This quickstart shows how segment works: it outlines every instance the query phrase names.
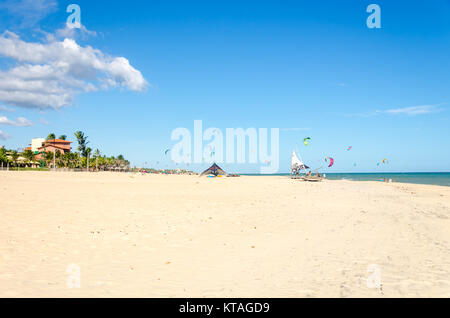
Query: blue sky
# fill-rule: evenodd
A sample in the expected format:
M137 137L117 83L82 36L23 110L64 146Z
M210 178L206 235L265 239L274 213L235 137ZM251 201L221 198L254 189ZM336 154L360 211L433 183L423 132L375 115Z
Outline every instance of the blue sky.
M68 135L72 142L74 131L83 130L89 137L90 145L108 155L122 154L136 166L176 167L162 152L176 143L169 138L173 129L183 126L193 131L193 120L200 119L205 127L229 128L280 128L280 172L288 172L291 151L296 148L311 167L323 166L326 155L335 158L335 166L323 172L450 171L450 58L450 1L192 1L40 1L4 1L0 6L0 34L7 30L26 42L49 44L49 35L56 35L65 25L67 4L76 3L81 7L81 22L88 31L75 34L74 39L79 46L99 49L105 56L126 58L131 66L127 70L140 72L146 83L135 90L127 75L117 80L114 74L104 73L117 81L111 87L86 92L77 90L71 103L58 108L21 107L0 98L0 117L7 117L0 125L4 138L0 143L9 148L26 147L32 137L45 137L51 132ZM366 8L371 2L381 6L381 29L368 29ZM225 165L226 170L241 172L258 172L261 164ZM25 62L0 55L0 70L4 72ZM303 146L302 139L309 136L313 139L309 147ZM18 125L17 118L25 118L32 125ZM376 166L384 158L388 158L389 164ZM196 170L205 169L205 165L190 167ZM97 81L91 78L86 83Z

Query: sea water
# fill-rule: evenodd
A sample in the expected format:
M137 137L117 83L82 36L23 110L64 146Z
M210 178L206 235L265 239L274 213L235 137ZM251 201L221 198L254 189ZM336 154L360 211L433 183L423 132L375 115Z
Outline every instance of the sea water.
M340 180L363 181L381 181L384 179L388 180L391 179L395 182L405 183L424 184L436 185L445 186L450 186L450 172L436 172L428 173L422 173L326 173L326 177L330 180ZM287 176L290 174L276 174L282 176ZM242 174L245 175L257 175L255 174Z

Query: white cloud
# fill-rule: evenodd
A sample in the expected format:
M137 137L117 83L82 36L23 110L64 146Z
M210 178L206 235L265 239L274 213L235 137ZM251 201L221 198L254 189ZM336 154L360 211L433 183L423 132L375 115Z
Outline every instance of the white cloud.
M386 110L385 113L390 114L397 114L416 115L421 115L433 113L441 110L437 108L437 105L423 105L421 106L416 106L400 108Z
M20 20L20 27L28 27L33 26L51 13L55 12L58 8L58 4L56 0L5 0L0 3L0 10L6 10L10 15L15 17Z
M413 106L400 108L396 108L384 110L378 110L370 112L354 114L350 114L350 116L369 117L385 114L396 115L409 115L407 116L425 115L430 114L442 111L443 109L438 107L443 104L439 104L435 105L429 105Z
M77 37L75 36L80 35L84 38L91 36L96 37L97 33L93 31L88 30L85 26L81 24L79 28L70 27L67 23L66 23L64 28L56 30L54 35L49 34L48 38L50 41L58 39L73 38Z
M27 127L32 126L32 123L27 119L23 117L20 117L15 120L11 120L4 116L0 116L0 125L7 125L19 127Z
M65 106L72 105L75 94L114 87L122 87L134 91L140 91L145 90L148 84L140 72L131 66L128 60L123 57L111 57L89 46L83 47L77 44L75 40L66 38L62 41L54 41L46 43L28 42L21 40L16 34L7 31L0 35L0 55L18 62L16 66L6 71L0 71L0 101L10 105L27 108L38 108L43 109L50 108L57 109Z
M0 140L5 140L10 138L11 136L9 134L5 133L4 132L0 130Z

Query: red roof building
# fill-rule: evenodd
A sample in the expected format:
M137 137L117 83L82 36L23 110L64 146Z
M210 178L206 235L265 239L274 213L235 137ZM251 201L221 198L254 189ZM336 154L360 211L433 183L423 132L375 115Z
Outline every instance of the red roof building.
M36 156L37 160L41 160L41 153L44 152L59 152L63 154L66 153L70 153L71 151L71 144L72 142L64 140L58 139L54 139L50 140L47 140L43 142L42 146L38 148L39 154Z

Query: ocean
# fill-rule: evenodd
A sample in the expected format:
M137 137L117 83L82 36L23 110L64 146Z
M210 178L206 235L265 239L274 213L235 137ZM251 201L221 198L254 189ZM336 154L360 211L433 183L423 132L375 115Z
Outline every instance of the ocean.
M379 181L384 178L387 180L391 179L395 182L405 183L422 184L426 184L444 186L450 186L450 172L437 172L427 173L422 173L326 173L327 179L332 180L341 180L364 181ZM287 176L290 174L277 174L276 175ZM256 174L241 174L244 175L258 175Z

